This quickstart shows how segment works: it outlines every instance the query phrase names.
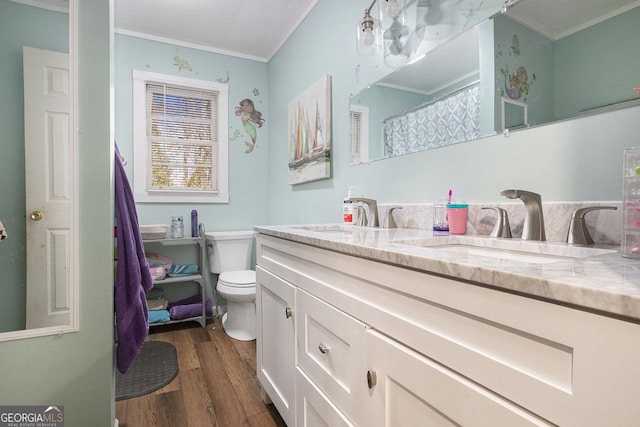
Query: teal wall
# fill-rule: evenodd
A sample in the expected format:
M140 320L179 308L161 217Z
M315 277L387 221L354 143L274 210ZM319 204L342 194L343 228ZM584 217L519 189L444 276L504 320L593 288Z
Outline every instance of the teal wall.
M632 10L562 39L556 43L555 56L556 118L561 119L578 115L581 111L637 97L638 93L632 90L640 85L640 57L638 53L640 44L640 6ZM604 80L606 84L594 84Z
M5 405L64 405L66 427L113 427L114 411L113 369L113 226L112 167L112 142L110 90L111 20L111 2L107 0L83 0L79 3L79 129L80 165L79 212L79 332L0 342L0 404Z
M229 81L229 182L230 204L154 204L138 203L138 213L141 224L169 224L171 216L182 215L188 226L192 209L198 209L199 221L205 223L207 231L247 229L266 221L267 213L262 207L266 205L268 197L268 167L269 141L268 134L272 121L268 105L267 65L264 63L122 35L115 35L115 119L116 139L121 153L127 161L126 171L133 184L133 144L139 142L133 142L132 105L132 69L211 81ZM261 112L265 123L258 131L256 146L252 153L246 153L248 137L244 132L240 118L234 115L235 107L245 98L252 99L257 110Z
M25 185L23 62L22 47L27 46L61 52L68 52L68 14L49 11L39 8L26 6L7 0L0 0L0 57L2 61L0 72L0 92L2 96L0 103L0 146L2 150L0 157L2 176L0 180L0 219L8 230L9 238L0 244L0 270L2 274L0 281L1 296L0 303L0 332L24 329L25 325L26 282Z

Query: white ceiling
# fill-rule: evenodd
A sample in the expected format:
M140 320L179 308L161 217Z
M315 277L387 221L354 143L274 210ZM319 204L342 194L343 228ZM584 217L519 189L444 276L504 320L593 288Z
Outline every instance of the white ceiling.
M640 4L639 0L528 0L519 2L516 7L510 8L508 14L514 19L523 23L533 29L553 40L557 40L636 7Z
M115 0L115 29L117 33L132 35L154 40L171 42L186 46L268 62L316 4L319 0L139 0Z
M171 42L181 45L268 62L317 3L317 0L115 0L115 28L117 33L137 36L154 40ZM638 5L640 0L521 0L517 7L509 9L515 20L525 20L529 26L553 39L561 38L584 27ZM17 0L25 2L34 1L50 2L66 0Z

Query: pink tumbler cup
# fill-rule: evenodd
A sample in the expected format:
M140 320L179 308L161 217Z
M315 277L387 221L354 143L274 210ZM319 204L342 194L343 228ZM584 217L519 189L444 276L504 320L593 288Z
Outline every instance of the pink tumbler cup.
M461 235L466 234L466 230L468 215L468 204L447 204L447 216L449 227L449 233L454 234Z

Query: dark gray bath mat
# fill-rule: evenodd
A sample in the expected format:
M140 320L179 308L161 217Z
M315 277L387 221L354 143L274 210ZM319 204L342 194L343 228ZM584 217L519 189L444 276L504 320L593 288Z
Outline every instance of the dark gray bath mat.
M125 375L116 370L116 385L115 396L116 400L123 400L144 395L157 390L170 383L179 373L176 350L172 344L160 341L148 341L144 343L140 352L129 368Z

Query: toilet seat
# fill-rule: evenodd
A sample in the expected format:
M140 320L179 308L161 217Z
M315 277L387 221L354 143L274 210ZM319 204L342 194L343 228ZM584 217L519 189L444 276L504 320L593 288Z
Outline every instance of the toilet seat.
M254 270L239 270L235 271L222 272L219 276L218 279L218 284L227 285L225 286L236 288L240 288L255 287L256 281L256 274Z

